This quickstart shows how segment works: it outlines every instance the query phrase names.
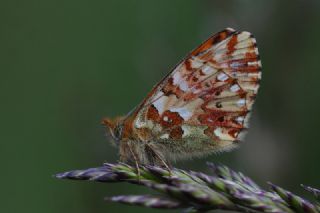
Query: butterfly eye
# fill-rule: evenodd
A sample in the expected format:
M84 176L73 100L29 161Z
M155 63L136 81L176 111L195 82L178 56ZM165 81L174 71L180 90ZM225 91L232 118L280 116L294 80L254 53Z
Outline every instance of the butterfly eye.
M221 102L217 102L216 105L217 108L222 108L222 106Z
M113 133L113 135L116 140L120 140L122 136L122 130L123 126L122 125L118 125L114 128Z

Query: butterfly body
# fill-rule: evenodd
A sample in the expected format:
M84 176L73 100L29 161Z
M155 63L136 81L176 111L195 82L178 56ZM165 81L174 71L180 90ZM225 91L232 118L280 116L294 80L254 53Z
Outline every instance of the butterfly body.
M249 32L239 32L229 28L214 35L189 54L160 82L152 90L138 107L126 116L114 119L105 119L104 122L112 136L117 142L119 146L120 161L127 162L135 162L139 164L147 164L164 165L173 160L202 156L231 149L237 146L248 126L249 114L258 89L261 76L261 64L255 39Z

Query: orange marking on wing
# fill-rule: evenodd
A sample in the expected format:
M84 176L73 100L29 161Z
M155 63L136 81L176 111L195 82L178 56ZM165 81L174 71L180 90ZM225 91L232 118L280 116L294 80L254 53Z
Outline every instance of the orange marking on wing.
M218 118L226 116L228 113L229 112L215 110L211 113L208 113L199 115L198 118L198 119L200 122L202 124L210 126L215 126L216 121L217 123Z
M230 55L234 52L235 48L235 46L238 42L237 40L238 36L237 35L233 35L227 45L227 48L228 50L226 54L229 55Z
M259 72L261 69L261 67L257 65L253 66L245 66L234 68L236 70L240 72L250 72L254 73L255 72Z
M227 29L225 30L220 32L216 34L211 37L206 41L202 44L196 49L191 52L191 55L196 56L212 47L214 45L220 42L225 39L232 34L236 32L235 31Z
M204 107L207 103L212 100L214 96L218 96L223 91L227 88L228 88L230 84L234 84L235 83L234 79L231 78L227 80L226 83L220 86L216 87L212 86L214 85L214 82L210 82L208 83L212 88L208 87L210 88L206 90L199 96L206 102L201 106Z
M191 53L191 54L196 56L197 55L200 53L205 51L212 47L212 38L208 40L202 44L196 49L192 52Z
M213 53L210 51L209 51L204 54L200 56L199 55L199 59L206 61L210 60L213 56Z
M214 45L220 42L225 39L230 35L234 33L234 31L225 31L227 30L223 31L217 34L213 37L212 38L211 42L212 44L213 45Z
M192 93L188 93L183 96L183 100L186 102L191 100L198 96L197 94Z
M187 70L190 71L192 70L192 68L190 60L187 59L187 61L186 59L184 63Z
M183 134L183 131L181 127L180 126L173 128L170 132L169 137L172 139L181 139Z
M168 82L167 83L162 90L163 92L166 96L170 96L172 94L177 95L175 96L180 97L185 93L178 87L180 86L174 85L173 84L173 78L169 78Z
M148 108L147 114L147 118L154 121L158 121L160 117L158 110L157 110L153 104Z
M169 127L177 126L182 124L184 120L183 119L179 114L180 113L174 112L172 112L168 110L164 112L161 118L160 124L166 128L171 128Z
M254 52L248 52L245 54L245 58L250 59L256 59L257 58L257 54Z
M230 130L229 129L228 134L234 138L236 138L239 132L239 129L235 128L234 128Z

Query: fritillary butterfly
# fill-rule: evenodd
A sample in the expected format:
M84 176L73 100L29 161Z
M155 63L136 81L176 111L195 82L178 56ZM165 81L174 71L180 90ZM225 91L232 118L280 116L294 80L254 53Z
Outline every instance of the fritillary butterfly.
M241 32L228 28L211 37L190 53L161 81L154 87L140 105L127 115L113 119L106 118L103 122L114 140L119 146L120 162L134 162L138 164L167 165L170 161L204 155L232 149L238 145L248 127L248 118L258 89L261 76L261 64L255 39L250 32Z

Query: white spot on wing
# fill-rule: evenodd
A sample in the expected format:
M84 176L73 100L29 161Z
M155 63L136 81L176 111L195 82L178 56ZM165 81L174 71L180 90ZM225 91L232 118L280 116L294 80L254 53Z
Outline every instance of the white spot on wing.
M235 68L242 67L243 65L243 63L236 62L232 62L230 65L230 67Z
M235 119L239 124L242 124L244 120L244 117L242 116L240 116Z
M252 51L247 50L249 49L247 48L242 48L240 49L236 49L233 53L232 55L234 59L236 56L239 56L240 60L242 58L245 58L245 54Z
M215 72L217 70L215 69L210 66L205 66L202 70L203 73L207 75L209 75Z
M182 79L180 73L181 72L175 72L173 76L173 84L176 85L179 83L180 83L180 82Z
M248 64L248 66L258 65L259 67L259 65L258 61L254 61L246 63Z
M166 101L167 103L168 98L167 96L163 96L161 97L154 102L153 104L158 111L160 115L164 112L165 109L164 108Z
M189 87L188 86L187 82L183 80L179 83L179 88L184 91L187 91Z
M244 106L245 104L245 99L240 99L237 101L237 105L240 107Z
M260 68L262 65L260 59L257 63Z
M240 32L242 33L238 34L238 41L240 41L245 40L249 38L251 34L249 32L243 31L245 32Z
M240 88L238 84L235 84L231 86L230 89L231 92L236 92L240 90Z
M147 127L151 128L152 127L153 129L154 124L151 120L147 120L145 121L144 117L140 115L145 113L145 110L144 112L140 112L138 116L137 117L137 118L134 123L135 128L143 128Z
M190 133L190 127L188 126L182 125L183 134L182 137L186 137L190 136L191 131Z
M203 64L202 62L195 60L191 60L191 67L196 69L201 67Z
M251 40L244 40L246 41L241 41L235 45L235 48L238 49L243 49L249 47L253 44Z
M223 129L219 127L215 129L214 132L215 135L222 140L234 140L234 138L228 134L224 132L224 129Z
M153 101L158 99L159 98L163 95L164 95L164 93L160 91L161 92L156 93L155 95L150 102L154 102Z
M187 82L183 79L180 72L175 72L173 76L173 83L174 85L178 85L181 90L186 91L189 89Z
M220 73L217 77L218 80L220 81L224 81L228 79L228 76L224 73Z
M175 112L179 113L179 114L184 120L188 120L192 115L193 113L188 110L187 108L183 107L179 108L174 108L170 109L171 112Z
M217 128L214 130L214 134L218 137L221 137L222 133L221 128Z
M159 137L162 139L168 139L169 138L169 134L167 133L164 134Z
M142 122L140 118L139 117L135 123L135 127L138 128L142 128L147 126L146 123L147 122Z

